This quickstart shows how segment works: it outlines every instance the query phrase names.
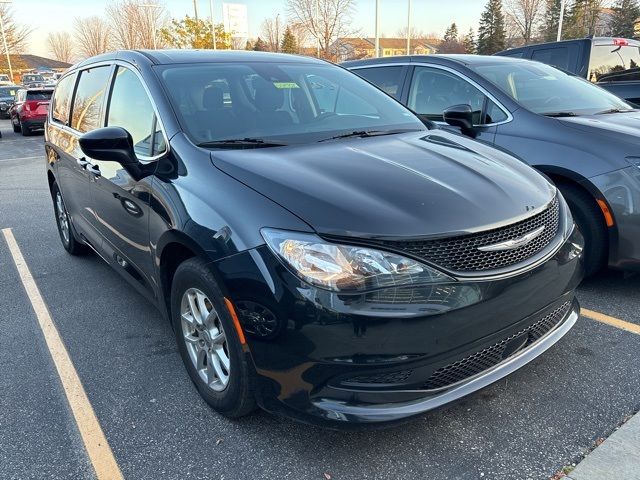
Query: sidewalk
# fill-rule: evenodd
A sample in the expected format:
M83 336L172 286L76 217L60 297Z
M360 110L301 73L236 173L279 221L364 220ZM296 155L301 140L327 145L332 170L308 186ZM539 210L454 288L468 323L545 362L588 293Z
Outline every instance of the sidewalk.
M594 450L590 453L564 479L569 480L640 480L640 413L635 415Z

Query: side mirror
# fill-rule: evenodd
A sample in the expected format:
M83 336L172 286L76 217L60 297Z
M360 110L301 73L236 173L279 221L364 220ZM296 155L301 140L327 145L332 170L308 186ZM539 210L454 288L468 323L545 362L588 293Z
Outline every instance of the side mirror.
M443 112L443 118L447 124L461 128L462 133L471 137L475 138L476 134L476 130L473 124L473 111L471 106L466 104L462 104L458 105L455 105L448 108Z
M104 127L83 134L79 139L79 145L84 154L93 159L105 161L113 161L118 163L125 167L137 167L139 163L135 155L132 137L127 130L120 127Z

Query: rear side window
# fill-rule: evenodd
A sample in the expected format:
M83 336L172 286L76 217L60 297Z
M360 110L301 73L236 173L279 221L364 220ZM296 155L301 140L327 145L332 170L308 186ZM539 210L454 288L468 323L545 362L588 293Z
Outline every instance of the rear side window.
M108 109L107 120L107 126L118 126L123 128L131 134L133 140L135 153L142 156L149 157L162 153L166 147L161 133L156 126L157 122L152 104L144 87L137 75L127 68L118 66L115 78Z
M390 95L399 100L401 94L402 82L404 78L402 66L390 66L388 67L382 67L362 68L354 70L354 72Z
M564 70L569 70L569 49L566 47L555 47L553 48L548 48L536 50L533 52L532 59L533 60L557 67Z
M80 76L73 105L71 127L82 132L86 132L99 127L102 114L102 106L111 68L110 66L101 66L82 71Z
M71 103L71 99L76 78L76 74L72 74L60 80L55 90L52 108L52 119L65 125L69 125L69 118Z
M504 53L500 53L501 56L516 58L524 58L525 54L525 53L524 49L523 51L508 53L510 52Z

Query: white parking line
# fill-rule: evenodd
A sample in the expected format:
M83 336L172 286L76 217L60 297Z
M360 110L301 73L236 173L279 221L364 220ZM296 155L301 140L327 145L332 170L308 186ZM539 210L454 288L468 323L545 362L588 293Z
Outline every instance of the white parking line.
M87 452L96 474L98 480L118 480L123 478L122 474L83 387L79 377L62 340L55 326L37 285L31 274L13 234L11 229L7 228L2 230L5 239L25 290L31 303L52 358L57 370L67 398Z

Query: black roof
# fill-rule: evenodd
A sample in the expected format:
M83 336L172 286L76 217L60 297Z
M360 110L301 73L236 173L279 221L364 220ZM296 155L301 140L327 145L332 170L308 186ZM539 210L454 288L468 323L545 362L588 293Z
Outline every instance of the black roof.
M585 38L573 39L558 41L533 44L509 49L496 53L496 55L502 55L511 52L516 52L528 49L532 47L562 45L585 42L593 43L595 45L614 45L615 41L620 39L622 37L589 37ZM632 46L640 46L640 42L636 40L623 38L625 40Z
M480 55L458 54L433 54L429 55L418 55L404 56L386 57L367 59L343 62L341 65L347 68L368 65L400 63L404 63L408 62L415 63L426 62L446 65L447 64L455 63L465 65L480 65L487 64L516 63L526 61L518 58L502 57Z
M74 68L80 67L101 61L122 60L136 63L145 61L154 65L190 63L237 62L270 62L293 63L327 63L323 60L306 56L275 53L237 50L220 50L202 49L196 50L169 49L165 50L124 50L111 52L89 58L77 64Z

